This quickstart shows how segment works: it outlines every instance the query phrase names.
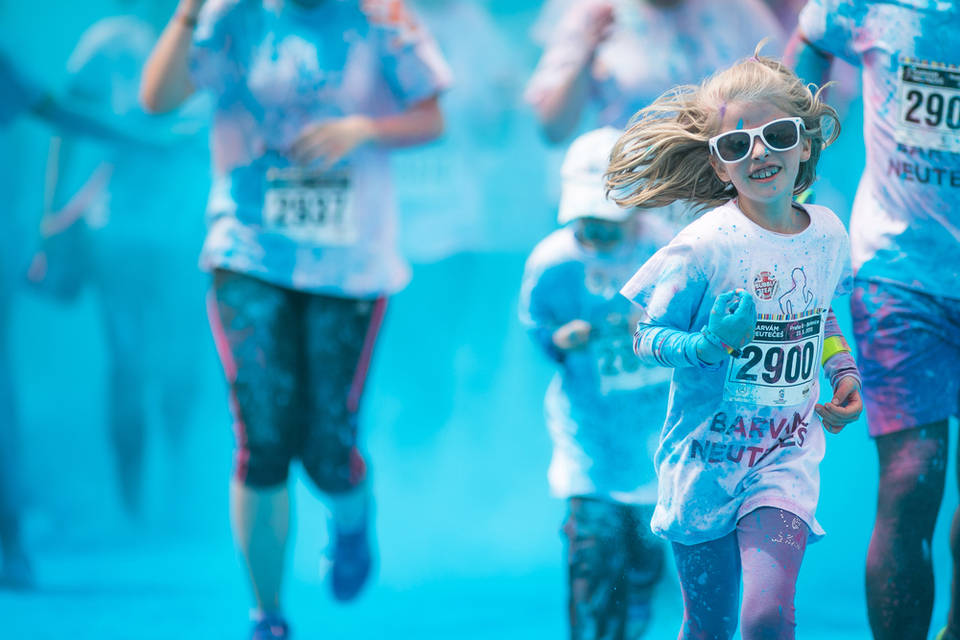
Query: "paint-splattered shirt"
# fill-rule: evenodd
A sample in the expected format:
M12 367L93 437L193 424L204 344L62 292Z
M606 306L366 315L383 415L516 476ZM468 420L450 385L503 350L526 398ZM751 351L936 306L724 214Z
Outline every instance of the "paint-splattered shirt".
M569 7L549 40L527 89L526 100L532 104L538 104L547 93L555 91L569 75L571 68L578 68L590 61L590 99L599 111L597 124L624 127L633 115L675 84L696 84L717 70L752 54L759 41L768 37L774 39L764 51L769 55L779 55L783 46L782 29L770 9L761 0L685 0L670 8L659 8L644 0L578 0ZM598 47L595 57L591 60L584 27L588 14L601 4L613 4L615 21L610 36Z
M329 171L291 166L290 148L307 125L358 113L381 118L439 94L450 82L448 69L432 37L399 0L329 0L310 10L282 0L210 0L201 12L191 55L191 76L196 86L213 91L217 98L212 134L213 182L208 208L208 234L200 262L207 268L225 268L298 290L361 298L394 293L409 280L409 268L397 250L395 214L387 150L372 145L359 148Z
M960 299L960 67L960 7L957 3L920 0L898 3L830 0L811 0L800 14L800 28L814 46L862 67L866 164L853 207L850 224L853 259L858 278L895 283L930 295Z
M556 231L538 244L526 263L520 301L520 318L533 337L561 367L550 384L545 399L545 418L554 447L548 477L554 497L591 496L627 503L652 504L656 502L656 477L652 460L666 408L670 370L641 364L632 350L632 335L638 314L634 306L618 292L631 275L673 236L669 227L652 216L642 217L638 240L623 244L617 251L605 254L586 250L576 238L572 225ZM552 343L552 334L561 326L577 318L592 324L591 342L586 348L560 353Z
M653 531L674 542L693 544L719 538L733 531L739 518L759 507L779 507L800 516L811 528L815 540L824 534L815 516L819 493L819 465L825 450L824 432L814 409L819 393L819 376L826 319L833 299L851 292L853 282L847 233L839 219L827 207L806 205L812 222L801 234L781 235L757 226L731 201L696 220L644 265L622 290L623 295L644 309L645 322L694 333L707 324L714 301L722 292L744 289L754 296L758 313L755 340L717 368L684 367L674 370L668 413L655 459L659 481L659 498L652 523Z

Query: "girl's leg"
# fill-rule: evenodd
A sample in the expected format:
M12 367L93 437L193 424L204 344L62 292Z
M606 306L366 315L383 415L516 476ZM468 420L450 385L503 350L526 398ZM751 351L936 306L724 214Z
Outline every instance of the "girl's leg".
M736 531L722 538L695 545L672 544L677 566L684 605L684 618L678 640L729 640L737 628L741 568L740 553Z
M214 338L230 387L230 400L236 438L234 476L231 485L231 520L235 541L245 561L258 607L263 612L276 612L280 607L280 597L289 520L289 500L286 484L290 462L298 439L299 416L303 413L300 356L303 335L298 331L298 315L293 293L246 276L217 270L208 309Z
M934 579L931 548L936 519L945 488L948 447L948 423L942 422L879 436L875 440L879 454L880 476L876 519L867 557L866 584L868 611L871 629L876 640L922 640L927 637L934 601Z
M792 640L795 636L795 606L796 582L807 544L809 530L806 524L792 513L776 508L762 507L751 512L739 520L737 530L744 586L741 613L741 635L744 640Z

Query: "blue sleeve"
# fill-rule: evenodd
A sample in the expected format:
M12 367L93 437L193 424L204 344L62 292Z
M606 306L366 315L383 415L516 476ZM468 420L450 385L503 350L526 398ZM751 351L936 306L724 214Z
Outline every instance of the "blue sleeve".
M0 51L0 126L5 126L23 112L32 109L42 102L46 95L44 90L30 81L14 66L12 62L4 53Z
M435 39L422 22L399 0L377 0L365 3L363 9L378 39L378 47L385 79L394 94L404 105L409 106L435 96L448 88L452 82L452 73Z

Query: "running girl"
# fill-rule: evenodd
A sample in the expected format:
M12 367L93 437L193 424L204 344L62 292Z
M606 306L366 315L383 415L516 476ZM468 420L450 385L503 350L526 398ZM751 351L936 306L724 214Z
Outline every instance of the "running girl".
M642 111L615 147L607 178L623 207L658 207L683 199L711 210L691 224L638 271L621 292L644 310L633 345L643 361L675 368L667 417L655 458L660 493L651 528L673 544L686 609L680 639L730 639L736 630L741 576L743 581L742 638L793 638L795 629L794 588L807 543L825 535L815 517L825 440L819 421L833 434L857 419L862 409L858 372L830 308L833 298L851 292L852 280L847 233L833 212L821 206L795 204L792 197L813 183L819 155L839 132L836 113L775 58L760 57L758 46L754 56L712 76L701 85L676 88ZM817 363L822 363L834 390L832 401L820 406ZM829 137L824 130L828 120L835 124Z

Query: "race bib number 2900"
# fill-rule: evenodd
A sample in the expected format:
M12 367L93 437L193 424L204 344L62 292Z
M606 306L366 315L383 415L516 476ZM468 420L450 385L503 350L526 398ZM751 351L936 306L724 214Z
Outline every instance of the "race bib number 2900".
M265 230L285 235L295 240L325 246L346 246L354 244L358 237L354 211L353 192L350 173L342 170L322 172L299 168L273 169L267 171L264 200L263 217Z
M783 319L758 319L753 342L743 348L740 357L730 359L725 383L724 400L770 406L794 406L806 402L814 392L818 380L822 349L824 324L822 312L815 312L798 318Z
M906 58L900 62L898 81L898 119L895 135L897 142L915 147L960 153L960 71L957 67Z

